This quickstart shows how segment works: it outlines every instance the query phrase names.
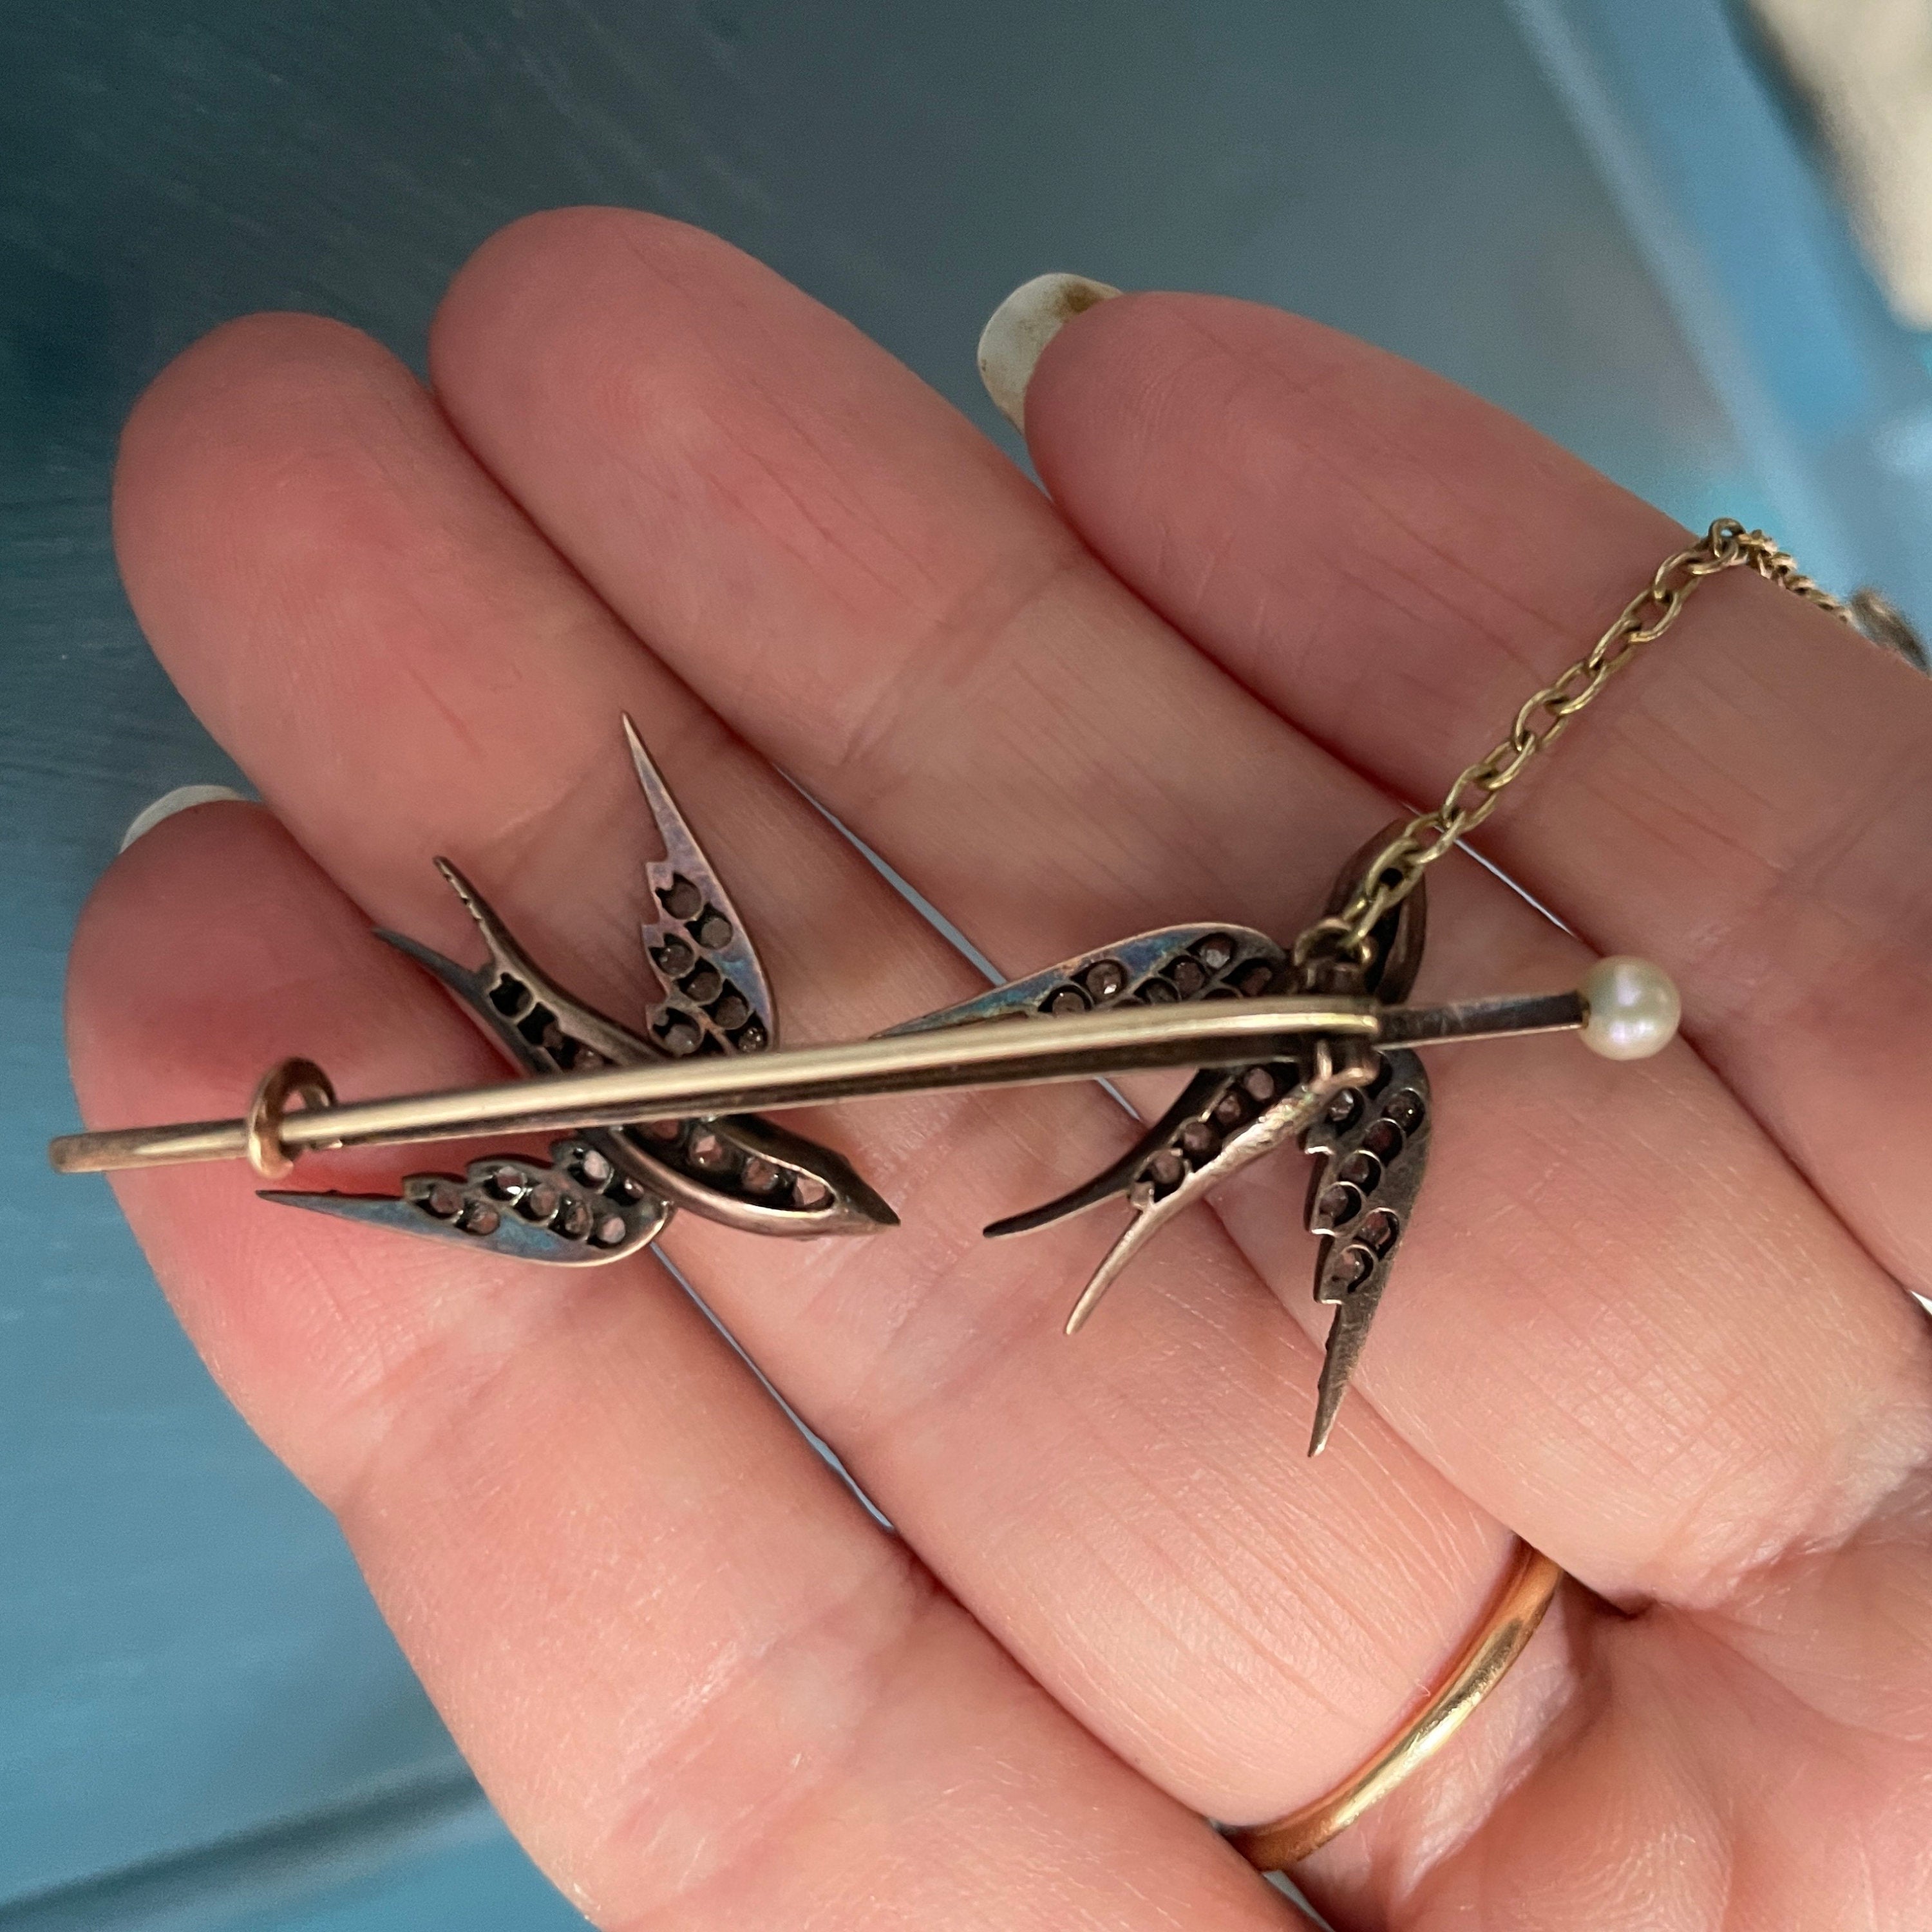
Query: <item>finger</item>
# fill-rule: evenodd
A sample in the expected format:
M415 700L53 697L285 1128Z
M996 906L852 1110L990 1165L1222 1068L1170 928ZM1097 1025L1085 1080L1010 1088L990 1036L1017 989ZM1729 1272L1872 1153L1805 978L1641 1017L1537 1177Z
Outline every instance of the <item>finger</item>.
M1052 347L1027 394L1030 446L1056 502L1114 570L1231 672L1317 740L1402 796L1432 803L1456 771L1489 746L1525 697L1577 656L1684 536L1672 523L1510 418L1423 370L1300 319L1244 303L1164 296L1109 304ZM1704 589L1677 626L1591 710L1479 836L1485 850L1600 951L1655 957L1679 978L1697 1046L1892 1271L1922 1290L1932 1285L1932 1206L1916 1178L1932 1116L1932 683L1833 620L1763 584L1726 580Z
M1174 1232L1163 1293L1143 1290L1142 1319L1076 1351L1058 1335L1071 1248L1048 1243L1017 1255L979 1238L990 1207L1064 1184L1124 1126L1097 1096L1066 1094L854 1109L824 1130L902 1210L906 1228L868 1241L762 1244L681 1216L676 1253L790 1400L836 1444L901 1529L1027 1664L1138 1763L1216 1816L1263 1816L1346 1772L1374 1725L1394 1723L1490 1593L1506 1539L1362 1410L1350 1422L1359 1451L1307 1477L1303 1461L1315 1352L1268 1304L1210 1222ZM448 849L549 960L622 1016L634 1004L640 812L614 721L637 715L760 939L788 1025L805 1038L860 1034L973 989L961 962L794 791L729 737L585 590L476 468L400 366L347 332L301 321L264 321L218 336L169 373L130 426L119 488L121 545L134 602L176 679L312 851L379 917L466 958L475 951L427 862ZM644 526L670 572L685 536Z
M1932 1679L1932 1554L1923 1531L1929 1486L1921 1480L1843 1548L1802 1551L1749 1579L1730 1613L1718 1619L1658 1607L1638 1618L1580 1617L1573 1600L1552 1611L1582 1689L1538 1729L1516 1728L1487 1707L1442 1756L1299 1874L1339 1924L1519 1926L1543 1932L1621 1924L1690 1932L1725 1924L1909 1926L1922 1916L1928 1825L1925 1687ZM1462 1778L1495 1789L1502 1765L1514 1767L1508 1794L1473 1834L1459 1834ZM1550 1670L1547 1650L1526 1656L1512 1676Z
M1005 967L1022 970L1162 919L1227 916L1290 935L1318 901L1326 872L1394 809L1122 592L956 416L832 317L722 245L642 218L585 213L520 225L483 251L452 291L432 343L438 385L465 435L608 598L735 726L810 788ZM1590 1066L1559 1042L1472 1055L1443 1066L1442 1115L1469 1124L1435 1142L1435 1180L1364 1370L1369 1392L1463 1489L1606 1593L1711 1601L1772 1549L1844 1534L1916 1468L1928 1444L1924 1336L1912 1311L1690 1054L1681 1050L1641 1073ZM1467 866L1439 868L1435 983L1454 991L1574 982L1585 956L1507 892ZM1310 1325L1288 1201L1264 1177L1228 1195L1244 1246ZM637 530L675 539L640 565Z
M837 1484L706 1320L649 1260L544 1274L256 1208L244 1174L212 1168L121 1178L122 1199L192 1335L248 1418L337 1514L382 1610L510 1825L575 1902L604 1925L707 1927L1278 1924L1252 1878L1202 1826L1126 1770L1048 1702ZM302 1043L358 1085L412 1088L476 1066L484 1049L424 983L368 946L363 917L260 811L226 806L181 814L136 844L96 892L76 940L70 1000L76 1080L90 1118L142 1118L181 1105L214 1113L300 1030Z

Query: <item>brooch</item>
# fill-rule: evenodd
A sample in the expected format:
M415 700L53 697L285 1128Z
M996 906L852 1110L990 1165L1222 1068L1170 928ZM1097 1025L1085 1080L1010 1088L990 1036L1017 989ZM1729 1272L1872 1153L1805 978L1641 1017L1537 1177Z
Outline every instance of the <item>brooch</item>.
M1103 1172L1054 1199L993 1222L986 1234L1006 1238L1118 1202L1126 1216L1072 1308L1071 1334L1158 1230L1246 1166L1295 1141L1312 1160L1306 1223L1318 1241L1313 1293L1332 1312L1310 1453L1327 1442L1419 1198L1435 1120L1421 1048L1449 1042L1568 1030L1612 1059L1644 1058L1675 1036L1678 995L1660 969L1630 958L1600 961L1576 990L1421 1007L1405 1004L1424 956L1426 869L1484 821L1502 794L1636 653L1666 631L1701 581L1739 566L1849 619L1768 537L1727 520L1664 563L1586 656L1525 704L1498 745L1459 776L1438 808L1394 823L1342 865L1325 907L1291 942L1214 921L1174 926L1121 939L860 1042L781 1050L776 1005L750 934L627 718L628 753L665 856L646 866L642 945L651 984L644 1029L634 1031L577 999L539 968L454 865L436 862L475 921L487 958L472 969L394 932L381 934L432 973L526 1079L498 1087L342 1103L320 1067L294 1059L272 1069L236 1120L64 1136L50 1149L56 1167L73 1172L243 1156L267 1180L284 1179L300 1151L506 1132L557 1132L546 1160L508 1153L409 1176L394 1196L268 1190L265 1200L539 1263L579 1266L619 1260L655 1240L679 1209L749 1232L796 1237L866 1233L897 1225L892 1210L839 1154L763 1118L760 1111L897 1093L1098 1078L1153 1066L1194 1070L1178 1098Z

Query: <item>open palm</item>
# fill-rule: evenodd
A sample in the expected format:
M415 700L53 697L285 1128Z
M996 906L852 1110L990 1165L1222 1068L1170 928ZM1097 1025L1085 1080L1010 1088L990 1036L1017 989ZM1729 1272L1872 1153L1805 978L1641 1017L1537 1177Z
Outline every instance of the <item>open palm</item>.
M1322 1328L1292 1159L1255 1168L1150 1250L1076 1342L1059 1323L1106 1234L1083 1221L1000 1244L979 1229L1103 1166L1132 1131L1104 1095L1077 1090L879 1102L798 1124L848 1154L906 1224L868 1239L779 1244L681 1218L667 1242L679 1268L898 1526L880 1531L652 1257L556 1273L261 1207L231 1168L126 1176L122 1198L194 1339L261 1435L336 1512L386 1616L509 1824L592 1919L617 1928L1266 1927L1289 1910L1200 1820L1258 1820L1317 1796L1392 1730L1482 1611L1517 1532L1575 1576L1522 1662L1445 1754L1298 1874L1340 1926L1534 1931L1923 1924L1932 1881L1932 1347L1904 1285L1932 1288L1932 686L1826 617L1741 573L1715 584L1493 823L1493 856L1577 938L1460 856L1436 872L1427 997L1561 986L1596 952L1655 957L1683 987L1687 1040L1640 1068L1609 1066L1556 1040L1442 1058L1432 1186L1329 1453L1304 1459ZM635 1020L644 826L616 721L633 715L758 934L794 1042L855 1036L965 996L976 976L796 788L801 786L1011 973L1184 918L1298 931L1345 856L1407 801L1427 801L1682 541L1671 524L1484 404L1365 346L1270 310L1204 297L1129 296L1082 315L1047 350L1025 406L1044 496L938 398L848 326L722 242L645 215L590 209L519 223L464 268L434 326L432 394L368 340L310 317L260 316L219 331L161 376L129 425L116 500L122 568L154 649L267 802L185 812L135 844L96 892L73 956L71 1046L93 1123L227 1114L269 1062L307 1054L350 1096L498 1077L490 1051L372 922L470 959L478 948L429 860L448 853L574 991ZM406 1162L366 1154L306 1163L324 1186L392 1180Z

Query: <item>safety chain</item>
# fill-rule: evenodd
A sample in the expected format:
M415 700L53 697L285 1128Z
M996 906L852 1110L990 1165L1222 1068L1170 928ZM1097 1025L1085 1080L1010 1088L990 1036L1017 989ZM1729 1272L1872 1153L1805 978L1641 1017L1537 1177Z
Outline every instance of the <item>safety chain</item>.
M1372 958L1374 928L1414 890L1426 869L1480 825L1496 807L1501 794L1641 650L1670 628L1695 589L1706 579L1741 566L1852 624L1851 608L1812 580L1766 535L1726 518L1714 522L1702 538L1666 560L1586 655L1522 704L1507 736L1454 781L1442 805L1404 824L1366 868L1353 897L1340 912L1316 921L1301 933L1293 950L1296 965L1306 967L1318 952L1365 968Z

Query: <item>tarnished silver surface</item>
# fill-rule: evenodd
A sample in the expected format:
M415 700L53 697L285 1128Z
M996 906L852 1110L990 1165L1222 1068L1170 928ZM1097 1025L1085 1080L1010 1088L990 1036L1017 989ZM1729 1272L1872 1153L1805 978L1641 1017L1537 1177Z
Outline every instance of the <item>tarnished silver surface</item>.
M889 1038L988 1020L1035 1016L1060 1017L1118 1006L1170 1004L1190 1000L1258 995L1274 989L1287 958L1283 949L1258 931L1242 926L1196 923L1151 930L998 986L967 1001L902 1023L876 1036Z
M745 1052L760 1051L776 1042L777 1027L774 1003L748 930L721 881L710 867L628 717L622 723L636 774L650 808L667 856L644 867L654 910L642 925L646 952L665 996L653 1006L650 1022L652 1038L665 1052L678 1057L702 1048Z
M1310 1182L1306 1225L1322 1243L1316 1268L1316 1300L1335 1307L1320 1382L1310 1454L1324 1448L1388 1280L1396 1249L1406 1233L1424 1175L1432 1118L1432 1100L1427 1076L1418 1055L1404 1048L1377 1052L1373 1077L1364 1084L1339 1088L1302 1138L1304 1150L1321 1160Z
M1114 1279L1156 1231L1224 1178L1294 1132L1274 1102L1298 1083L1298 1067L1286 1064L1202 1071L1192 1078L1175 1102L1118 1161L1079 1187L1042 1206L992 1223L985 1232L992 1238L1032 1231L1124 1195L1132 1217L1084 1289L1067 1320L1067 1333L1078 1332ZM1003 985L970 1000L895 1028L886 1037L1001 1019L1064 1016L1118 1004L1160 1005L1263 994L1277 989L1288 964L1286 950L1263 934L1244 926L1192 923L1144 932Z
M1412 1052L1370 1052L1359 1040L1316 1037L1297 1059L1197 1072L1172 1106L1121 1157L1090 1180L1048 1202L988 1225L989 1238L1030 1232L1124 1196L1130 1217L1082 1291L1066 1322L1070 1335L1082 1328L1114 1280L1160 1228L1238 1172L1296 1137L1322 1161L1310 1198L1310 1229L1322 1238L1315 1296L1336 1308L1328 1343L1310 1454L1324 1447L1364 1344L1423 1177L1431 1103L1426 1077ZM1250 928L1180 926L1143 934L1001 987L963 1004L894 1030L899 1034L997 1017L1058 1014L1096 1003L1097 973L1108 997L1186 1000L1292 991L1397 1002L1408 994L1420 969L1426 937L1426 895L1420 884L1375 929L1366 962L1316 957L1296 969L1287 950ZM1339 872L1324 913L1345 905L1389 834L1385 831L1352 854ZM1378 1110L1385 1092L1398 1113L1416 1116L1412 1136ZM1203 946L1213 946L1216 972L1203 974L1198 962Z
M1217 1077L1208 1103L1192 1106L1169 1132L1145 1136L1136 1152L1147 1150L1132 1173L1125 1191L1131 1217L1083 1289L1066 1321L1066 1333L1077 1333L1129 1261L1162 1227L1241 1169L1287 1143L1305 1127L1324 1103L1329 1088L1325 1048L1318 1042L1316 1057L1320 1066L1302 1078L1292 1064L1252 1067Z
M261 1198L501 1253L519 1259L579 1266L619 1260L654 1240L669 1217L670 1207L620 1168L608 1152L608 1136L595 1131L553 1144L548 1164L520 1156L488 1156L470 1163L463 1177L433 1172L407 1177L399 1197L264 1190Z
M407 1232L461 1241L530 1260L574 1264L619 1259L656 1238L677 1206L746 1232L796 1236L861 1232L897 1224L894 1213L838 1154L754 1115L736 1114L580 1129L576 1150L610 1169L614 1187L606 1223L622 1208L626 1226L622 1240L578 1240L529 1210L566 1182L536 1180L508 1205L490 1191L530 1166L520 1156L488 1156L471 1164L464 1183L442 1175L410 1176L400 1198L277 1191L263 1197ZM647 1034L638 1034L576 998L539 968L476 887L446 859L435 862L476 923L488 956L472 970L399 933L379 934L434 974L512 1062L532 1076L553 1078L704 1053L741 1054L764 1050L776 1036L776 1016L766 977L736 908L700 848L628 717L622 722L633 766L667 856L644 866L653 911L643 923L643 944L662 996L652 1006ZM465 1203L446 1215L455 1188Z

